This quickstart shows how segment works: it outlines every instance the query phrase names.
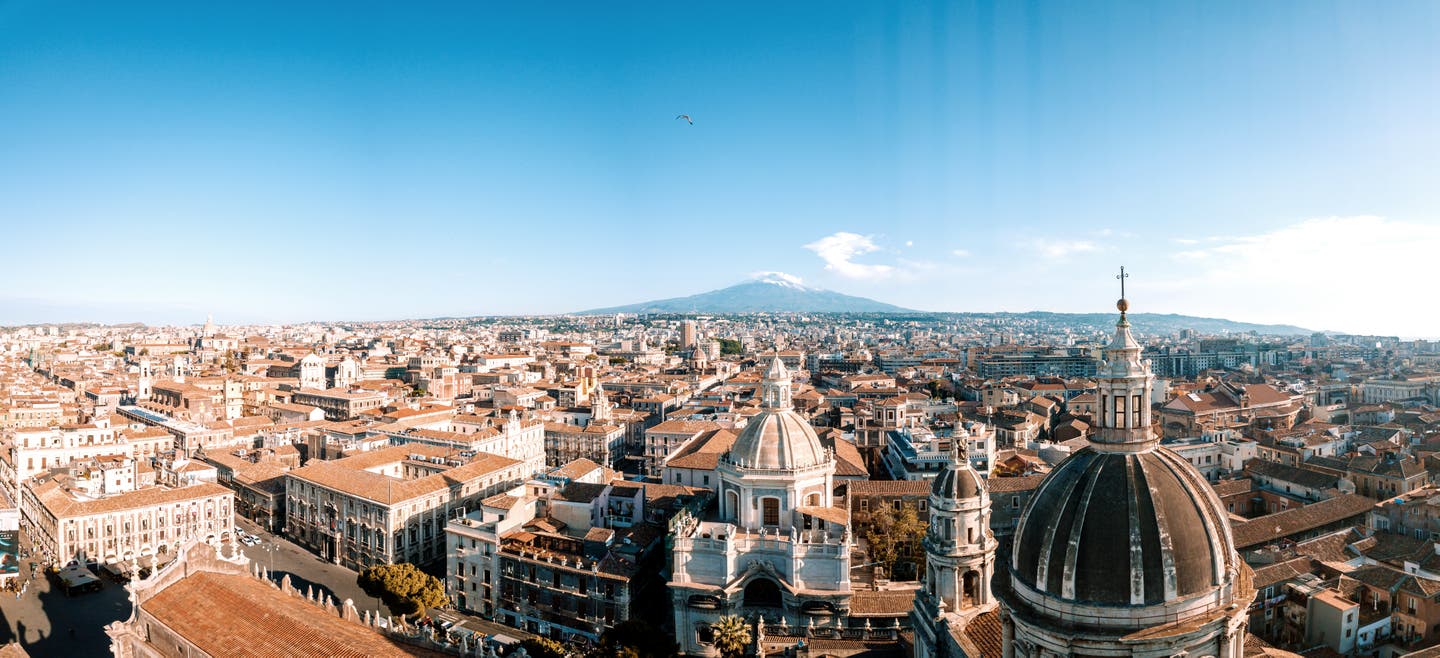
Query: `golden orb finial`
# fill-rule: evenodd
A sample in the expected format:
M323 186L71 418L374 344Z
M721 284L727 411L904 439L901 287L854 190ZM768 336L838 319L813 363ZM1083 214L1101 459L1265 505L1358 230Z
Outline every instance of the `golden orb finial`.
M1119 274L1115 277L1120 281L1121 295L1116 305L1123 318L1129 307L1128 301L1125 295L1125 280L1130 276L1125 272L1125 268L1122 266Z

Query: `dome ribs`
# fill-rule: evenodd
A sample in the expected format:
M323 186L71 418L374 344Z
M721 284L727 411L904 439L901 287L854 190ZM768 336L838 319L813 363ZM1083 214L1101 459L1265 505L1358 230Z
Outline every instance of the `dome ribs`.
M1146 547L1145 554L1146 559L1142 571L1162 573L1162 578L1158 579L1147 589L1145 599L1150 601L1173 600L1178 596L1178 581L1173 538L1169 525L1171 521L1164 512L1163 501L1157 508L1156 501L1158 487L1150 487L1150 476L1146 470L1145 460L1136 460L1139 485L1133 498L1146 508L1143 513L1149 514L1149 518L1155 518L1157 523L1148 529L1153 533L1152 545Z
M1072 471L1076 474L1066 482L1063 494L1057 499L1065 508L1061 510L1060 518L1043 529L1043 539L1038 543L1039 556L1035 563L1034 586L1041 591L1053 592L1059 589L1059 573L1055 574L1055 585L1050 584L1052 557L1051 552L1054 545L1056 531L1073 513L1073 499L1072 494L1077 484L1082 480L1081 469L1077 468ZM1096 461L1094 453L1090 453L1090 462L1087 467L1093 466ZM1079 455L1070 457L1076 459Z
M1064 566L1062 573L1061 596L1072 599L1076 597L1077 557L1085 526L1085 520L1090 501L1099 479L1097 471L1102 468L1107 460L1102 458L1093 460L1086 472L1086 486L1076 507L1069 531Z
M1233 541L1228 533L1224 532L1225 523L1214 515L1225 508L1209 484L1185 461L1172 453L1161 453L1166 465L1178 480L1187 485L1190 490L1196 494L1189 498L1201 522L1207 541L1222 548L1210 552L1210 578L1204 583L1196 583L1197 589L1221 584L1225 581L1227 570L1226 562L1227 555L1234 552Z
M1127 509L1129 521L1130 554L1129 561L1131 565L1130 600L1131 604L1143 604L1145 600L1145 584L1144 569L1134 569L1134 565L1144 563L1143 539L1140 527L1140 513L1138 501L1136 496L1127 496ZM1138 491L1136 481L1137 477L1135 460L1126 459L1126 467L1127 483L1130 491Z

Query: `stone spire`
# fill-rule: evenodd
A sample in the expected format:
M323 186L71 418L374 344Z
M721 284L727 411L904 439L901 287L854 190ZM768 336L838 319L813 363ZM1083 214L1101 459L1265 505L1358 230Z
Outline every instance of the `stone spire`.
M591 422L601 424L609 421L612 417L610 404L602 386L597 386L591 395Z
M1131 333L1127 315L1129 303L1124 294L1124 284L1129 275L1123 268L1117 278L1121 283L1121 296L1116 305L1120 313L1112 340L1103 350L1103 361L1097 375L1097 385L1100 401L1100 406L1095 424L1097 431L1091 438L1091 444L1102 451L1142 451L1152 449L1156 442L1151 426L1150 395L1154 378L1147 362L1141 359L1142 349Z

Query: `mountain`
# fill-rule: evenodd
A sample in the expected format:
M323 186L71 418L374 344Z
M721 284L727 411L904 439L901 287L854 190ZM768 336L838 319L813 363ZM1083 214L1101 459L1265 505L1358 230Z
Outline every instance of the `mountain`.
M910 313L914 311L866 298L848 295L803 285L798 278L779 272L762 274L753 279L725 288L695 295L606 308L594 309L578 312L583 315L598 315L620 313L745 313L770 312L813 313Z
M804 285L799 278L781 272L769 272L733 286L696 295L581 311L580 315L667 313L675 314L778 313L879 313L908 316L912 319L934 318L940 316L962 320L1031 320L1051 327L1064 326L1080 330L1111 331L1117 319L1115 313L1001 312L935 312L915 311L861 297L847 295ZM1131 313L1130 317L1137 330L1146 334L1162 335L1190 329L1206 334L1246 333L1253 332L1263 335L1310 335L1312 330L1290 325L1261 324L1175 314L1147 313Z

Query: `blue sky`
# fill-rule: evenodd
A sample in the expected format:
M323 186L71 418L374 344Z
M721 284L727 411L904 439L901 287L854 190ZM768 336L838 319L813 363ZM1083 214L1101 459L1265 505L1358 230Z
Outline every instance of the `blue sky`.
M1406 335L1440 336L1440 312L1415 303L1434 283L1429 262L1440 247L1440 4L1427 2L665 4L561 3L349 4L0 2L0 222L8 247L0 264L0 323L69 320L195 322L211 311L219 323L556 312L694 293L734 283L758 271L784 271L814 285L921 309L1097 311L1112 308L1115 268L1128 265L1135 309Z

